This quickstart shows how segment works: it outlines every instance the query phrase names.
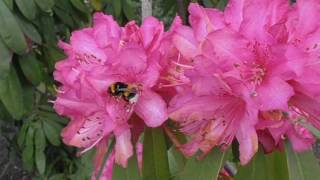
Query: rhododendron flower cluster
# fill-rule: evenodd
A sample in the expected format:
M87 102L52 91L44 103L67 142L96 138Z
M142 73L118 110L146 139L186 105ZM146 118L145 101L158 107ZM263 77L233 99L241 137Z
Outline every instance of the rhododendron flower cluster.
M130 22L124 27L120 27L111 17L97 12L94 16L94 24L92 28L87 28L73 32L70 41L70 45L60 41L60 47L64 49L68 57L64 60L56 64L56 69L54 73L55 80L62 84L58 90L58 94L54 106L57 112L62 115L69 117L71 121L67 127L62 132L63 141L68 144L82 149L82 153L96 146L98 149L95 163L96 173L102 162L103 156L106 151L109 137L115 136L116 142L114 150L109 159L107 169L111 171L110 164L114 164L112 160L126 168L128 158L133 155L133 146L131 142L131 135L139 133L143 127L142 119L147 126L154 127L160 126L168 117L167 106L164 100L153 89L159 77L161 67L158 60L161 56L159 49L160 42L163 34L163 27L162 23L152 17L147 18L139 28L134 22ZM133 86L134 92L124 89L130 87L117 87L121 84ZM112 85L120 96L112 95L109 91ZM129 121L130 117L135 114L135 120ZM129 102L124 97L131 98Z
M63 141L67 144L81 148L83 153L93 147L97 148L94 178L101 165L103 155L106 151L109 139L115 136L116 143L103 172L103 178L110 179L114 162L125 167L128 159L132 155L137 138L144 126L159 127L169 118L177 124L179 131L188 136L189 141L178 148L187 156L191 156L200 151L205 155L215 147L220 147L223 151L235 140L239 141L240 160L242 164L247 164L256 152L260 142L266 153L283 148L284 139L289 139L294 150L299 151L310 149L315 140L313 134L301 124L308 124L320 129L320 58L320 22L315 17L320 16L320 2L316 0L301 0L292 5L286 0L230 0L224 11L211 8L204 8L192 2L188 9L190 14L189 19L190 26L182 25L180 18L176 17L168 31L164 32L163 24L151 16L146 18L139 27L133 21L121 28L110 16L99 13L94 14L93 27L87 28L73 32L69 44L62 42L58 45L65 50L67 58L57 63L54 74L55 80L61 83L54 106L58 113L70 118L70 123L62 132Z

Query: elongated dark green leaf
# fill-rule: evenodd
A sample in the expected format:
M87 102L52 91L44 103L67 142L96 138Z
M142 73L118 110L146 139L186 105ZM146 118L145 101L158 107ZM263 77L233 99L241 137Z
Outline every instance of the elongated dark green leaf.
M216 7L217 8L221 10L225 10L224 9L228 2L228 0L219 0L219 1Z
M27 19L32 20L36 17L37 11L36 4L35 6L34 0L15 0L16 3L18 7L21 12Z
M63 125L67 124L68 120L67 119L60 116L54 113L47 112L41 111L40 113L39 111L39 116L40 114L41 118L46 120L50 123L51 122L55 123L59 123Z
M89 8L84 4L82 0L71 0L72 5L80 11L84 13L89 13Z
M55 31L54 32L55 26L53 17L45 13L42 13L40 17L40 28L43 36L43 40L48 43L51 44L55 44L57 43Z
M23 99L21 85L17 75L15 69L12 67L8 76L6 79L0 80L0 98L6 108L11 115L14 119L20 119L22 116L24 111L23 104Z
M13 10L13 0L4 0L4 1L9 9L12 10Z
M40 174L44 174L46 166L46 158L44 152L44 150L46 146L46 141L45 136L42 129L38 128L40 129L36 129L35 136L35 140L34 138L35 144L35 163L37 168L40 173Z
M22 85L23 91L23 97L24 107L25 113L29 113L32 112L33 109L35 104L35 90L33 86L31 85L24 85L23 87Z
M32 84L37 85L42 81L42 73L43 75L42 69L40 64L37 60L34 54L29 54L27 55L26 55L19 57L19 63L22 70L25 76Z
M113 168L113 179L116 180L140 180L141 178L139 174L139 172L137 158L138 157L134 156L129 159L127 168L122 168L121 166L117 165L116 164Z
M181 172L184 168L187 160L186 159L181 152L177 151L176 148L177 147L172 146L168 151L168 155L170 171L172 176L177 176L179 172Z
M289 179L292 180L310 180L317 179L320 177L320 173L319 169L320 167L315 156L314 156L312 151L303 152L299 153L298 152L294 152L289 143L287 143L286 146L287 158L289 173Z
M65 56L63 52L59 49L53 46L51 46L47 48L45 52L46 54L46 59L49 66L49 70L51 73L54 69L54 67L55 63L64 58L65 58Z
M28 131L26 137L26 145L23 151L22 158L25 168L29 171L31 171L33 169L34 165L33 156L34 158L34 129L30 126L29 125Z
M143 152L143 161L142 176L144 180L165 180L169 179L170 175L168 162L167 149L164 135L162 129L160 128L150 129L152 128L146 128L144 133Z
M57 146L60 145L60 132L62 128L62 126L56 123L52 122L50 122L50 123L44 120L41 122L43 122L43 126L44 132L46 136L46 137L50 143Z
M0 60L1 58L0 63L0 79L4 79L8 76L10 68L11 54L8 49L0 37Z
M216 148L211 152L202 160L197 160L197 158L193 157L187 160L184 170L178 175L178 179L181 180L216 180L221 167L223 166L223 162L225 153L220 151L220 150Z
M39 43L37 44L41 44L42 42L42 40L41 36L37 30L33 25L33 24L23 19L22 17L16 16L17 21L18 21L21 28L24 34L34 42Z
M19 132L17 142L20 148L23 148L24 144L25 144L26 134L28 131L28 127L29 127L27 123L24 123L21 128Z
M122 0L122 3L123 11L125 15L128 20L137 20L138 18L137 14L139 14L135 11L137 10L137 6L136 2L135 2L132 0Z
M54 11L58 17L59 17L62 22L72 28L73 27L75 26L74 22L70 14L63 10L58 8L54 8Z
M114 12L114 16L117 17L119 17L121 14L121 0L112 0L112 4Z
M55 1L53 0L35 0L35 2L40 8L42 10L45 12L51 12L51 10L53 7L55 3Z
M2 38L8 47L12 49L15 52L19 54L23 54L26 50L27 48L27 44L21 29L15 18L8 8L4 1L0 1L0 22L1 26L0 30L0 34Z
M264 155L260 150L251 161L248 165L239 168L238 174L235 177L236 180L255 180L259 179L264 180L273 180L278 179L285 180L289 180L287 163L286 162L286 156L285 152L272 152L274 153L268 155Z

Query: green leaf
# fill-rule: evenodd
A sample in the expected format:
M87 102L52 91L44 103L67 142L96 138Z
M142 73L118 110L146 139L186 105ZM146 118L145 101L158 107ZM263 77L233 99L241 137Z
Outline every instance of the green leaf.
M72 28L73 27L75 26L74 22L71 16L68 12L63 10L59 8L53 8L55 13L63 23L68 25L68 26Z
M20 148L24 148L23 147L25 143L26 135L29 125L26 123L24 123L19 131L18 138L17 137L17 142Z
M320 176L319 165L315 156L314 156L312 151L302 152L298 153L293 151L293 150L289 143L286 143L287 160L290 180L309 180L316 179Z
M144 180L164 180L169 179L170 175L169 168L167 153L167 149L165 139L165 137L161 128L156 128L154 129L150 128L146 128L144 133L143 152L143 159L142 176Z
M54 69L55 63L64 58L65 58L65 56L63 52L59 49L53 46L48 47L45 51L46 55L46 59L49 67L49 71L52 72Z
M13 4L14 6L13 0L4 0L4 1L9 9L12 10L13 10Z
M137 4L132 0L122 0L122 3L123 11L125 15L128 20L136 20L138 19L138 15L137 15L138 13L136 12L137 8Z
M60 173L61 174L55 174L50 177L49 180L59 180L66 179L64 174Z
M0 22L1 26L0 31L0 35L8 47L12 49L15 53L22 54L26 52L27 46L26 39L25 39L21 29L15 18L4 2L5 1L0 1Z
M22 88L21 87L20 82L16 73L15 69L12 67L8 76L6 79L0 80L0 98L6 108L11 115L14 119L20 119L22 116L24 111L23 104Z
M56 123L52 122L50 122L50 123L44 120L42 120L43 124L43 126L44 132L47 138L50 143L56 146L59 146L60 144L60 132L62 128L62 126Z
M50 44L55 44L57 43L55 29L55 25L53 17L45 13L42 13L40 17L40 26L39 26L41 30L45 42L49 43Z
M32 170L34 166L34 158L33 160L34 152L34 129L30 126L29 126L26 138L26 145L23 151L22 155L22 159L25 167L28 171L32 171Z
M20 56L19 59L19 63L22 70L26 78L33 84L37 86L38 85L39 85L42 80L42 73L43 75L42 69L40 64L36 58L34 54L27 54L29 55Z
M259 179L264 180L275 180L273 179L289 180L288 175L288 170L286 160L286 154L283 152L272 152L274 153L268 155L264 155L263 152L259 151L251 161L245 166L239 168L239 173L235 176L235 180L244 180L242 179L251 180L255 180Z
M35 90L33 86L31 85L25 85L21 88L23 88L23 96L24 108L25 112L23 113L28 113L32 112L33 109L35 104Z
M36 4L35 6L34 0L15 0L16 3L18 7L21 12L27 19L32 20L36 17L37 11Z
M177 151L176 147L174 146L172 146L168 151L169 166L170 168L171 175L175 176L184 169L185 165L187 160L186 159L181 152Z
M8 75L10 70L10 64L11 58L12 56L10 52L0 37L0 60L1 58L0 63L0 79L4 79L7 78Z
M97 11L101 11L103 7L102 2L101 0L91 0L91 4L93 8Z
M43 151L45 149L46 145L46 140L45 135L42 129L38 128L40 129L36 129L35 136L35 146L37 151L40 150L38 151Z
M60 116L54 113L47 112L41 111L40 110L39 115L42 117L40 118L47 120L50 124L51 122L55 123L59 123L63 125L67 124L68 120L67 119Z
M138 164L137 160L137 156L132 156L128 161L128 166L125 168L120 167L122 166L116 165L113 168L113 179L116 180L140 180L141 178L139 174Z
M121 0L112 0L112 3L114 15L115 17L119 17L121 14Z
M225 10L224 9L226 6L228 2L228 0L219 0L219 1L216 7L217 8L221 10Z
M204 159L201 160L197 160L197 158L193 157L187 160L184 170L178 175L178 179L183 180L213 180L217 179L220 169L223 165L224 157L225 153L220 151L218 148L214 148Z
M44 150L46 146L46 141L45 136L42 129L37 129L35 133L35 137L34 142L35 140L35 160L36 166L40 174L44 174L46 166L46 158L44 152Z
M25 35L32 40L32 41L37 43L40 44L42 43L42 39L41 36L37 30L33 25L33 24L23 19L22 17L16 16L17 21L18 21L21 28Z
M80 11L86 14L89 13L89 8L84 4L82 0L71 0L72 5Z
M51 10L53 7L55 3L55 1L53 0L35 0L35 2L39 7L42 11L47 12L51 12Z

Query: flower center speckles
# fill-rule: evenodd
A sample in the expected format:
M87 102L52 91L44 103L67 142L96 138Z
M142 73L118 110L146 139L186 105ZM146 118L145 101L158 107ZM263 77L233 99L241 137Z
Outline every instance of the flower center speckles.
M76 59L79 63L80 64L102 64L102 60L98 58L94 55L93 54L89 54L83 53L85 54L80 55L82 54L76 54L75 60Z
M250 63L244 62L242 65L236 64L233 66L236 68L240 71L240 76L244 81L253 85L256 86L261 84L265 76L267 71L265 67L263 65L255 63Z
M179 53L177 60L178 61L174 61L170 62L172 63L167 72L168 72L166 76L163 76L159 78L163 80L169 84L159 83L159 88L170 87L172 87L185 84L189 82L189 78L185 76L184 71L188 69L192 69L194 68L192 65L186 64L181 63L181 56Z

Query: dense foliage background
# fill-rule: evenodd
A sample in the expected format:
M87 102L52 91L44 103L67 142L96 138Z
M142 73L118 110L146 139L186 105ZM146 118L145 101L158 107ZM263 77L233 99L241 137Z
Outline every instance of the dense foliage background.
M113 15L119 24L124 24L130 20L141 21L140 12L140 0L18 0L0 0L0 136L0 179L73 179L77 180L90 179L92 169L91 160L93 150L80 157L76 156L76 149L62 145L60 138L60 131L66 124L68 120L57 115L52 108L50 101L54 100L56 85L52 76L55 63L64 58L64 54L57 47L58 40L68 41L72 31L79 28L89 26L91 22L91 14L96 11L101 11ZM148 164L146 172L162 174L166 177L171 174L170 179L192 180L196 179L200 180L215 179L220 168L224 166L233 174L238 173L235 179L266 179L270 180L277 179L310 179L320 176L318 161L311 152L297 154L291 151L290 147L284 152L278 152L265 156L261 151L247 167L238 168L238 152L230 150L224 153L215 151L208 155L201 163L195 159L186 159L181 155L177 151L163 135L160 129L148 132L145 141L150 147L156 147L153 154L143 154L154 160ZM191 0L153 0L153 15L164 21L167 28L176 13L182 16L186 24L187 7ZM138 171L136 164L130 160L129 168L125 170L119 167L114 168L114 179L136 179ZM199 0L198 2L207 7L215 7L223 9L227 0ZM152 137L162 137L162 142L153 142ZM168 160L161 157L163 151L168 156ZM236 150L237 143L232 144Z

